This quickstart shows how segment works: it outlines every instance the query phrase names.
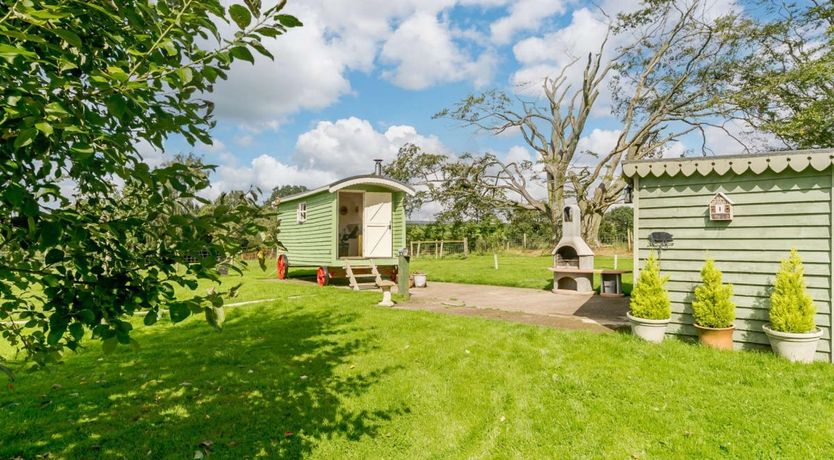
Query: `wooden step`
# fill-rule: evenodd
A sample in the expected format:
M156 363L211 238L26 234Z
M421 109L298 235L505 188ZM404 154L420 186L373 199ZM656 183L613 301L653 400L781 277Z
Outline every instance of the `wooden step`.
M363 273L355 273L352 275L356 278L376 278L377 275L373 273L361 274Z
M377 289L378 287L376 283L377 282L367 282L361 283L357 282L354 288L356 290L370 290Z

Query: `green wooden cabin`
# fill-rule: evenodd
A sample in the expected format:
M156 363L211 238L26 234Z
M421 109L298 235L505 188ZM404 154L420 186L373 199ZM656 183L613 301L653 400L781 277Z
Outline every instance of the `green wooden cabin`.
M673 245L660 251L661 270L671 277L668 286L673 313L669 331L674 334L697 336L692 324L691 305L694 289L700 280L700 271L706 258L712 256L727 282L734 284L734 299L737 305L734 339L738 348L764 347L769 343L761 328L768 321L769 289L782 261L793 247L798 250L804 263L807 287L817 306L816 323L825 332L818 346L817 358L834 362L831 341L831 326L834 320L832 279L834 275L834 170L834 149L769 153L756 155L666 159L625 162L623 166L623 174L633 181L635 279L650 250L649 235L654 232L669 232L674 238Z
M280 239L286 250L279 251L277 265L279 278L285 278L289 266L316 268L318 284L327 284L331 277L347 276L354 288L359 289L357 278L367 277L379 281L383 275L391 275L398 262L398 253L406 244L404 197L415 193L411 187L393 179L381 176L378 165L376 174L350 177L309 191L282 198L278 208L278 218L280 222Z

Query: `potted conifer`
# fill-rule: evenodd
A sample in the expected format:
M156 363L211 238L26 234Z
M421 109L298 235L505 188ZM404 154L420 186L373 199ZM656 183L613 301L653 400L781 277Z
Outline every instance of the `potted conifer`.
M658 343L664 339L666 329L671 318L670 301L665 288L668 277L661 276L659 262L654 253L651 251L644 268L640 272L636 285L631 293L630 310L627 315L632 327L632 332L637 336L648 341Z
M815 326L815 318L816 310L812 299L806 290L804 278L804 269L799 255L796 249L792 249L789 259L782 260L780 270L776 277L770 300L770 307L769 314L770 324L762 326L764 331L768 337L773 350L778 354L792 361L809 363L814 360L818 342L823 332Z
M735 318L735 305L732 301L732 294L733 288L731 284L722 284L722 272L717 269L713 260L708 258L701 272L702 284L695 288L695 298L692 305L694 325L698 332L701 343L714 348L723 349L733 349L733 322Z

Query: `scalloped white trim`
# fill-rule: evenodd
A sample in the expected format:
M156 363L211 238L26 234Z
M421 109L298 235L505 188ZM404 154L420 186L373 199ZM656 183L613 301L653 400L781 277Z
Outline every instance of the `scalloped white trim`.
M627 162L623 163L623 174L628 177L634 176L645 177L650 174L659 177L665 175L673 177L679 174L688 177L696 173L703 176L713 173L722 176L731 171L736 174L740 174L750 171L757 175L769 170L778 173L787 170L800 172L810 167L817 171L822 171L834 164L834 148L823 150L813 150L769 153L745 156L710 157L646 160Z

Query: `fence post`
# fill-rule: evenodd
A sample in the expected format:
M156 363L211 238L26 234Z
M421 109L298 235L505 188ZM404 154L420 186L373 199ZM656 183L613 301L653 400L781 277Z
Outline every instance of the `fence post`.
M614 256L614 260L613 269L616 270L618 269L618 256L616 253Z
M523 235L522 245L522 249L526 249L527 245L527 236L525 232Z
M464 256L465 258L468 257L469 252L468 245L468 237L464 237L463 242L463 246Z
M439 258L438 257L438 251L439 247L438 242L437 240L434 241L435 247L435 259Z
M422 241L418 241L417 246L417 252L415 256L415 258L418 257L421 251L421 247Z
M494 269L497 270L498 270L498 259L497 252L494 251L493 253L494 265Z
M442 258L443 256L444 244L444 240L441 240L440 243L439 253L439 257Z

